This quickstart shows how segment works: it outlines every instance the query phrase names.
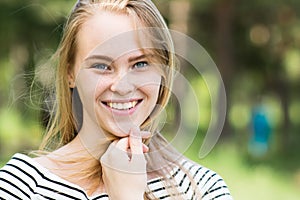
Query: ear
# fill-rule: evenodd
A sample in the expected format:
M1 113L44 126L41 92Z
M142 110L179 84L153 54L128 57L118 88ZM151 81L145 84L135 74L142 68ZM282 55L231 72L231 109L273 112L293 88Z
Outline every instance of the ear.
M73 70L72 71L70 67L67 68L69 68L68 73L68 77L67 75L69 87L71 88L75 88L76 84L75 83L75 76Z

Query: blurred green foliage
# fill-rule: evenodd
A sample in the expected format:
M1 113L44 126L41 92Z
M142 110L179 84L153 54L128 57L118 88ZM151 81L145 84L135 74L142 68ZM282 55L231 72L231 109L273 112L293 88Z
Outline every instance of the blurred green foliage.
M256 0L252 1L242 0L154 0L172 29L185 32L200 43L208 52L216 63L222 75L226 87L228 111L223 133L219 144L207 158L198 161L220 173L226 180L236 199L297 199L299 195L300 179L300 163L297 153L300 149L300 92L300 1L294 0ZM54 51L58 44L66 17L71 10L75 1L65 0L1 0L0 5L0 153L0 165L4 164L13 153L37 148L42 134L43 129L41 125L39 105L31 101L30 88L36 67L42 60ZM263 156L258 158L250 155L247 147L252 134L252 117L253 109L258 105L264 106L272 129L272 134L269 151ZM200 125L199 136L186 154L196 160L198 151L210 118L210 97L204 80L195 73L187 66L182 66L183 73L187 76L195 91L200 104ZM169 121L176 120L176 110L170 108ZM189 117L193 119L192 110Z
M285 166L285 164L294 166L299 166L299 161L296 161L297 157L287 163L286 159L277 160L278 163L267 164L266 162L249 161L244 151L240 151L241 148L239 144L230 142L226 142L217 145L213 152L209 156L202 160L199 160L195 152L197 145L196 145L186 152L187 156L199 162L205 166L216 171L223 177L231 191L232 194L235 199L247 200L251 200L255 199L260 200L277 200L286 199L295 200L299 198L300 176L299 168L295 171L295 167L293 170L289 166ZM294 171L296 173L290 173L290 170Z

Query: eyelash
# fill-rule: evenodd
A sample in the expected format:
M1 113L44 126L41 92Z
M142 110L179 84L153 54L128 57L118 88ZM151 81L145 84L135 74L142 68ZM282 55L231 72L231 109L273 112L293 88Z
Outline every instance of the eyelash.
M90 68L91 68L105 72L108 72L112 70L110 66L104 63L94 63L96 64L92 64ZM149 63L146 61L138 61L140 62L136 62L133 66L132 64L132 69L141 70L142 70L149 66ZM142 65L142 66L139 65L143 64Z
M143 68L148 67L149 63L146 61L140 61L136 63L133 65L133 68L139 69ZM143 64L143 66L141 67L136 66L139 64Z
M102 63L96 63L92 65L91 68L97 69L103 71L111 70L109 65ZM104 67L103 68L99 68L98 66ZM102 69L104 68L105 66L105 69Z

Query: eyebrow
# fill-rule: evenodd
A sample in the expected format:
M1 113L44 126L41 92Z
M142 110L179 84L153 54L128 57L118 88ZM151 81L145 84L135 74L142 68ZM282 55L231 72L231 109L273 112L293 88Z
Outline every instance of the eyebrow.
M129 62L133 62L138 60L143 59L150 57L153 57L153 54L143 54L139 56L134 56L129 58L128 60Z
M110 63L114 62L114 59L108 56L102 55L97 54L99 55L92 55L86 58L85 61L96 59L99 59L104 60L108 62L112 62ZM128 57L128 62L132 62L143 59L155 56L152 54L141 54L143 55L133 56L129 58Z
M86 61L95 59L99 59L104 60L108 62L113 62L113 58L109 57L110 56L100 55L92 55L88 57L84 60Z

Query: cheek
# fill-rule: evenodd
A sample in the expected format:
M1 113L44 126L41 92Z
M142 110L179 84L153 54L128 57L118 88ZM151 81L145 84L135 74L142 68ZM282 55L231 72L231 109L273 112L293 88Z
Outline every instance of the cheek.
M156 83L150 84L145 85L139 89L148 97L148 101L152 104L154 104L150 106L151 108L152 109L155 105L157 101L159 93L160 88L160 84L158 82L154 82Z
M100 96L105 94L110 90L111 84L112 82L110 78L102 77L98 76L96 80L94 82L94 95L95 99L99 98Z
M162 78L161 75L155 73L155 74L150 77L152 78L150 82L152 82L149 85L149 90L153 96L153 99L155 99L155 102L157 100L159 91L160 90Z
M99 94L99 93L103 92L104 88L104 84L102 84L103 82L97 74L89 72L90 71L84 70L80 70L82 71L78 74L76 82L76 87L78 88L79 94L85 107L87 105L92 105L95 103L95 99Z
M147 71L147 72L139 74L135 74L131 77L128 77L132 80L134 80L134 82L137 88L142 88L140 87L146 88L148 88L144 90L149 91L154 91L159 90L161 83L161 77L162 77L159 73L151 71Z
M161 77L160 75L156 73L151 73L153 74L148 74L148 76L145 76L144 80L142 84L143 92L146 94L153 105L153 106L150 107L156 106L155 105L157 101L160 88L161 84Z

